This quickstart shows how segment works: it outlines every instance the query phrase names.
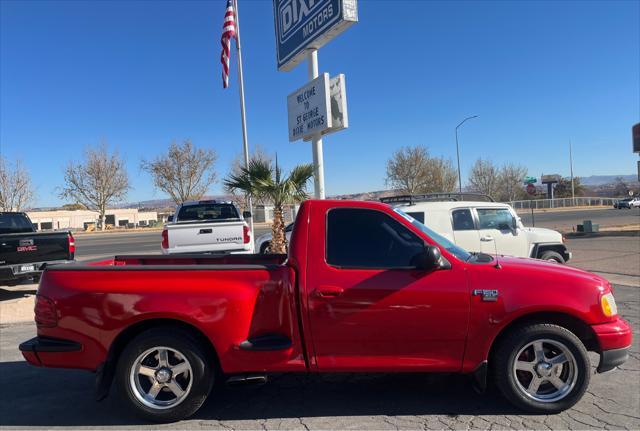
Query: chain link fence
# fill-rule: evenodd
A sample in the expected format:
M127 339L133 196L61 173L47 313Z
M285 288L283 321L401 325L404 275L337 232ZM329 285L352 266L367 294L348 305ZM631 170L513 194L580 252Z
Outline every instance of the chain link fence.
M537 209L560 208L568 207L591 206L613 206L614 203L622 198L585 197L584 197L578 197L574 198L544 199L526 200L507 202L515 209Z

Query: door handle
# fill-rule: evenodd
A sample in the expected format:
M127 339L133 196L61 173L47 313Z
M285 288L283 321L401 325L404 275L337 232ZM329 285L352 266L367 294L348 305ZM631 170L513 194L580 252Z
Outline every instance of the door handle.
M212 233L212 229L200 229L199 234L210 234Z
M494 240L494 238L493 237L488 235L489 236L484 236L480 238L480 241L485 242L490 242Z
M343 288L335 286L321 286L313 291L313 295L318 298L334 298L340 296L344 292Z

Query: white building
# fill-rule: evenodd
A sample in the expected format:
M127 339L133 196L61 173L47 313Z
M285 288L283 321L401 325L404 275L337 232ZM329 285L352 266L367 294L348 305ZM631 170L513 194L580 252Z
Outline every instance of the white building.
M253 218L254 222L259 223L273 223L274 211L273 205L263 205L259 204L254 206L254 211ZM299 205L294 205L288 204L283 207L283 214L285 223L288 223L294 221L296 216L299 209Z
M85 210L55 210L53 211L32 211L27 213L32 222L38 230L56 230L61 229L82 230L86 230L92 225L97 227L99 220L99 214L97 211ZM157 222L157 212L141 212L137 209L114 209L106 211L106 225L120 228L149 226Z

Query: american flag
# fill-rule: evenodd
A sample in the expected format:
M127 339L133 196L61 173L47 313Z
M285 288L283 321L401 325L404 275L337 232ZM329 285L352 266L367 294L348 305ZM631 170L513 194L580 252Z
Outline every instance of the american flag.
M222 35L221 39L222 49L221 55L223 88L227 88L229 84L230 45L231 38L236 38L235 12L232 0L227 0L226 12L224 18Z

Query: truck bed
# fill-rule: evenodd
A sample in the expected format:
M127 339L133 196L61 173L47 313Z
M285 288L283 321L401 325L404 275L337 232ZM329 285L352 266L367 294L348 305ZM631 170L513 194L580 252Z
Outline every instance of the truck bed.
M38 293L43 298L65 298L55 303L62 316L55 328L40 327L37 335L59 339L74 339L94 353L89 356L77 351L67 354L64 359L65 366L95 370L104 361L110 346L147 325L161 326L169 322L181 322L186 326L195 328L210 340L223 370L234 373L272 370L283 371L303 371L307 368L302 354L297 322L295 272L286 262L287 255L234 255L218 256L195 254L191 255L124 255L97 262L51 266L43 274ZM39 357L46 366L62 366L53 355L43 353ZM79 324L87 328L87 333L81 336L74 330Z
M57 232L34 232L6 233L0 234L0 285L7 284L14 284L28 277L38 277L42 269L49 264L70 262L75 258L70 246L70 234L67 230Z

